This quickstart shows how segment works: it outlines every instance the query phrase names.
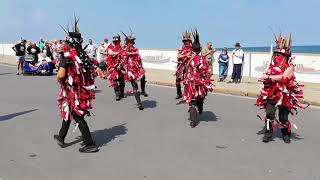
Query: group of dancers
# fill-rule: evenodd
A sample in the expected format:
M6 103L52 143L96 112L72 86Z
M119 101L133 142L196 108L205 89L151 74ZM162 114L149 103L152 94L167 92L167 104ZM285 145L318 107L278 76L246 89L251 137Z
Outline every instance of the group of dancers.
M98 64L86 55L82 43L82 37L78 27L78 19L75 18L72 31L65 31L68 37L64 46L61 51L61 59L57 76L58 81L61 85L58 102L62 119L62 126L58 134L54 135L54 138L62 148L66 147L65 140L71 122L73 119L81 131L84 144L78 151L86 153L95 152L99 150L92 138L89 128L84 118L86 115L90 116L89 110L92 109L92 101L95 97L94 90L95 89L94 80L95 76L99 76L104 79L106 79L110 82L110 86L114 88L116 100L118 101L125 97L124 89L126 81L132 84L133 90L133 94L137 102L139 110L144 110L140 95L147 97L148 95L145 91L145 73L139 53L138 49L134 46L135 40L131 33L129 36L124 33L125 41L124 45L121 45L121 38L118 34L113 37L113 42L107 49L107 58L105 62ZM263 87L260 95L257 100L256 105L264 109L266 113L265 118L261 118L265 124L265 134L263 138L263 142L268 142L272 140L273 133L275 128L274 123L276 120L283 135L283 139L285 143L290 143L291 128L292 126L288 118L289 113L293 114L299 108L306 108L298 102L303 96L303 91L300 89L303 85L295 81L293 59L291 56L291 36L283 37L280 35L276 40L276 47L273 53L269 67L264 72L262 77ZM202 114L204 101L207 94L213 91L214 87L208 62L201 54L200 36L198 30L194 28L191 32L185 31L182 38L183 46L178 50L177 61L176 81L177 95L176 99L181 99L181 102L189 105L189 114L190 126L193 128L198 125L198 116ZM275 111L279 109L279 119L276 119ZM141 84L141 93L138 89L139 80Z

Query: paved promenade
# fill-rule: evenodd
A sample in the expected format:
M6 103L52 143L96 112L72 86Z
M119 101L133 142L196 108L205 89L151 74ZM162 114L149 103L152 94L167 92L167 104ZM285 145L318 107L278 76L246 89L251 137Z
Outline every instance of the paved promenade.
M319 155L319 146L320 108L311 107L290 118L300 129L294 131L291 144L284 144L278 131L274 140L268 144L261 143L262 136L261 132L263 124L255 115L264 113L253 106L255 99L229 95L209 94L205 101L204 112L200 119L200 124L194 129L190 128L187 118L187 106L182 104L178 105L175 99L175 88L147 84L147 90L150 96L142 99L145 107L145 111L139 111L135 103L134 97L128 96L117 103L114 99L114 93L105 81L97 80L96 100L94 102L94 116L87 118L93 137L101 151L95 154L82 154L78 152L81 142L79 130L72 132L74 125L71 126L66 142L70 145L64 149L58 147L52 136L59 131L61 123L58 113L57 102L58 85L54 76L49 77L31 76L16 76L14 68L0 65L0 80L1 84L0 103L0 150L0 180L63 180L70 179L85 180L89 179L100 180L211 180L215 179L222 180L268 180L272 179L291 180L320 180ZM150 81L155 77L148 73L148 77ZM130 90L131 86L127 83L126 90Z

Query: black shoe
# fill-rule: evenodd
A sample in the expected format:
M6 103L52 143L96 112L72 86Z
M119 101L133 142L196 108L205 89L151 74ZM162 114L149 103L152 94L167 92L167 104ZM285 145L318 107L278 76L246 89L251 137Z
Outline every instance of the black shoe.
M236 82L232 81L228 81L227 83L229 84L234 83Z
M87 145L81 148L79 148L79 152L84 153L91 153L98 152L99 151L98 147L94 144L90 145Z
M145 92L141 92L141 95L145 96L143 97L148 97L148 94Z
M180 94L178 94L175 99L181 99L182 97L182 95Z
M119 97L118 95L116 98L116 101L120 101L121 99L120 95Z
M271 141L272 141L272 132L270 131L268 132L266 132L264 136L262 141L265 143L267 143Z
M138 106L139 110L143 110L144 108L142 104L141 104Z
M58 135L54 135L54 140L58 142L57 143L61 148L65 148L66 146L66 144L65 144L63 139Z
M200 123L193 121L190 122L190 127L193 128L194 128Z
M288 135L287 135L283 136L283 138L284 142L288 144L291 143L290 136Z

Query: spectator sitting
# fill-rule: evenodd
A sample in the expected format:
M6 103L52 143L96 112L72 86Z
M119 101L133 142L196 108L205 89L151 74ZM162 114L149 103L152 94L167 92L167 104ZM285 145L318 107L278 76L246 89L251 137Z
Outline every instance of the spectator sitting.
M35 56L34 57L34 63L37 63L38 61L38 54L41 52L39 47L37 47L35 43L32 43L27 49L28 54Z
M51 48L49 44L49 42L46 42L43 48L42 53L45 53L46 55L46 57L48 57L52 60L53 60L53 56Z
M28 63L26 67L25 66L27 72L31 72L33 71L37 73L38 74L47 75L51 75L52 73L51 62L53 61L48 57L47 57L45 53L42 53L39 59L40 60L39 62L34 64L30 63Z
M228 55L228 49L225 47L222 52L219 56L218 60L219 66L219 82L222 82L226 79L228 71L229 56Z

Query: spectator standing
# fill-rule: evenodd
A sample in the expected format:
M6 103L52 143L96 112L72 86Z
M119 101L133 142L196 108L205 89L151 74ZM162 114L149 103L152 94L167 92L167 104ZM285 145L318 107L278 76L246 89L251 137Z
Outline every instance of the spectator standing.
M228 55L228 49L225 47L222 51L222 52L219 56L218 60L219 66L219 82L223 82L226 79L228 71L229 56Z
M102 61L106 61L107 51L107 47L111 44L107 42L109 41L108 40L106 37L103 42L101 44L98 49L99 57L99 63Z
M43 51L45 44L45 42L42 37L40 37L39 46L41 53Z
M235 48L232 53L233 66L233 70L232 77L230 78L233 80L228 82L230 83L240 83L241 79L242 71L242 66L244 57L244 53L239 42L238 41L235 45Z
M39 62L38 61L38 55L41 51L39 47L35 45L37 44L36 43L32 43L27 49L28 54L33 55L35 59L34 60L35 63Z
M16 56L17 68L17 73L15 74L19 75L20 71L20 68L22 73L23 69L23 64L26 51L26 40L22 40L17 44L12 47L12 48L15 52Z
M96 54L97 46L95 43L94 45L92 39L89 39L88 42L88 44L86 45L84 49L85 49L85 51L90 58L92 58L96 57Z
M212 47L212 42L208 42L206 47L202 50L202 56L205 57L205 58L209 64L211 73L212 76L213 73L213 68L214 58L214 54L216 51L217 50Z

